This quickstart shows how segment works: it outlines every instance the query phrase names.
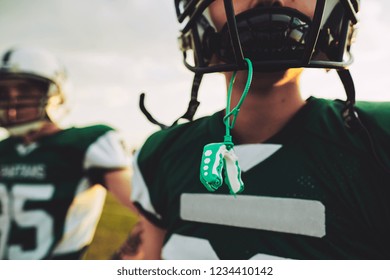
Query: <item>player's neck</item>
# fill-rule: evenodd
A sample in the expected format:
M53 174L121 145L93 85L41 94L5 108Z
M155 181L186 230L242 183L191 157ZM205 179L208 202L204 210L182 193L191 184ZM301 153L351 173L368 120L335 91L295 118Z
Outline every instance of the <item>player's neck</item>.
M305 100L301 98L298 82L294 80L279 86L263 87L253 84L242 106L233 131L236 140L240 143L260 143L270 138L283 128L292 117L305 105ZM241 96L242 88L238 87L233 90L232 99L232 106L235 106Z
M39 130L33 131L30 132L22 137L23 139L23 143L26 144L30 144L36 141L45 136L51 135L56 133L60 131L62 129L52 122L48 121L46 122L45 122Z

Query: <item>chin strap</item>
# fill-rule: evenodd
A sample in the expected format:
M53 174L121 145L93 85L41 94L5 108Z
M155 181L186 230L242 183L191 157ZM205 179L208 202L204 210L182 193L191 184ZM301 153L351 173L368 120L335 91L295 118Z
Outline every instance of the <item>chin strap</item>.
M193 80L193 83L191 91L191 96L189 104L186 113L184 114L173 123L172 126L177 124L181 118L189 121L192 121L200 103L197 99L198 95L199 88L203 77L203 74L196 73Z
M150 122L156 125L160 126L161 130L162 129L168 128L168 126L161 123L156 120L148 111L145 106L144 99L145 101L145 93L141 93L139 101L139 105L140 109L142 112Z
M344 120L345 126L349 129L354 132L363 132L367 142L370 150L373 157L377 163L386 173L390 174L390 169L384 162L376 150L375 142L368 129L359 117L359 116L355 109L355 89L352 77L348 69L344 69L342 70L338 70L337 72L344 86L347 97L344 108L342 111L342 115Z
M187 121L192 121L195 114L200 103L197 99L198 95L199 88L203 77L203 74L202 74L196 73L198 74L195 74L191 91L191 98L186 112L174 122L171 126L163 124L156 120L149 112L146 108L145 105L145 93L141 93L139 102L139 106L142 112L150 122L154 124L159 126L161 129L165 129L173 126L177 124L182 119L189 120Z
M344 108L342 114L344 120L345 126L352 130L356 130L361 127L361 123L357 113L355 109L356 97L355 99L356 94L353 80L349 70L347 69L343 69L337 71L339 77L344 87L347 97Z

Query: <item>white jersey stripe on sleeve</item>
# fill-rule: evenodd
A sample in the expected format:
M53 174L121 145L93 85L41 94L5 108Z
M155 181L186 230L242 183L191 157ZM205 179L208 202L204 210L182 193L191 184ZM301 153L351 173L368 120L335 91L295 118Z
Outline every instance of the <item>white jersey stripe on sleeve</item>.
M63 237L53 252L53 256L60 254L63 254L75 252L90 244L92 240L104 205L106 194L106 190L98 185L90 189L87 179L83 178L80 182L73 202L69 208L66 218Z
M99 137L97 140L88 147L84 161L84 168L87 169L93 167L109 169L129 167L130 160L121 142L121 138L118 132L114 131L108 131L108 132Z
M152 204L150 198L150 196L148 188L144 180L141 172L138 165L137 158L138 160L139 150L134 156L133 164L132 164L134 171L133 177L132 180L132 192L131 197L134 202L138 202L143 208L146 211L156 216L156 218L160 220L161 216L157 213Z

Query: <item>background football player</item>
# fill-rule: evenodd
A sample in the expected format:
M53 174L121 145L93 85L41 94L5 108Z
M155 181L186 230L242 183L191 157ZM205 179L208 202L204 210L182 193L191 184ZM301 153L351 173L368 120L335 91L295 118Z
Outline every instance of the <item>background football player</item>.
M129 160L121 138L111 127L100 125L80 128L74 127L63 129L55 122L55 114L65 102L64 87L66 80L66 72L64 66L50 53L44 50L33 48L16 48L8 50L2 57L0 71L0 126L9 131L9 137L0 142L0 259L79 259L91 241L103 207L106 191L100 184L113 193L122 203L131 208L132 204L129 200L130 189Z
M359 0L191 0L174 0L178 19L182 26L179 37L186 67L195 73L190 105L185 117L191 120L197 105L196 96L203 73L223 72L228 86L234 71L238 71L232 88L228 87L232 107L237 105L250 82L251 63L254 71L248 94L241 107L231 134L241 170L245 189L240 193L232 195L225 178L224 184L210 193L199 180L203 148L206 144L223 142L227 130L225 115L230 109L185 124L175 125L154 134L145 143L136 157L132 197L145 216L141 242L147 245L145 258L184 259L265 259L282 258L305 259L389 259L390 249L388 238L390 231L390 175L389 171L390 157L390 103L355 102L355 93L348 66L352 61L350 50L358 20ZM306 100L301 97L299 82L303 68L317 68L336 69L347 92L347 101L333 101L311 97ZM202 172L212 171L206 165Z

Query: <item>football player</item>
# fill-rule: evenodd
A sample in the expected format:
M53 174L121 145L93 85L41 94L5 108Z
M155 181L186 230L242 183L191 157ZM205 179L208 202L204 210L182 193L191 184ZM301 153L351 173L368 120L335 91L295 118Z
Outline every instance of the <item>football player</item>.
M185 117L191 120L197 105L196 94L203 74L217 72L225 75L232 107L194 121L166 128L149 137L136 157L132 197L145 216L142 241L147 244L146 258L187 259L388 259L390 255L388 237L390 233L390 144L390 103L355 102L353 82L347 67L352 63L351 46L354 39L360 0L174 0L178 19L182 25L179 39L185 66L195 73L190 105ZM302 99L299 82L303 68L335 69L343 82L347 95L347 101L329 100L313 97ZM204 148L211 143L219 149ZM233 182L244 183L235 188Z
M74 127L63 129L56 123L55 114L65 102L65 94L66 72L64 66L50 53L45 50L33 48L14 48L7 51L1 58L0 77L0 126L9 131L9 137L0 142L0 259L79 259L92 240L104 203L106 191L100 184L113 193L122 203L131 208L132 204L129 200L130 191L129 158L123 146L123 141L117 132L108 126L98 125L80 128Z

